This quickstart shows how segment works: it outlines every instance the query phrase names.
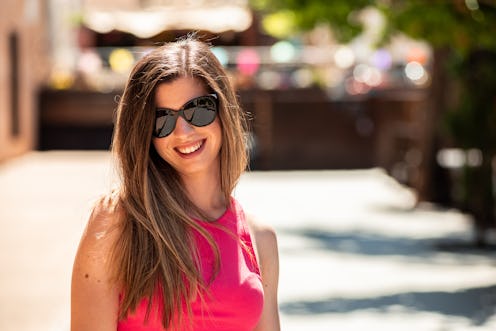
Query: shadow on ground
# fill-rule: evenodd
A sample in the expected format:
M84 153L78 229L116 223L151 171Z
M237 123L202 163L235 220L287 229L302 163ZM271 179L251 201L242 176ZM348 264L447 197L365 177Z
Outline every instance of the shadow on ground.
M330 232L324 229L312 228L298 228L300 229L283 230L279 232L310 239L311 244L311 248L331 250L336 252L349 253L372 256L412 255L427 254L432 250L432 240L394 237L390 237L378 234L358 230L350 232Z
M490 248L484 249L477 248L469 241L463 239L445 238L414 238L406 236L388 236L361 230L340 232L331 232L325 229L313 228L301 228L297 229L277 229L282 234L286 234L306 239L309 244L308 249L328 250L333 252L371 256L381 256L385 257L400 256L404 258L415 259L427 259L432 257L438 253L451 253L457 255L457 261L470 264L470 257L478 256L490 258L491 256L496 259L496 250ZM284 248L287 253L292 253L292 250L298 250L298 248L288 247Z
M496 312L496 285L486 287L472 288L456 292L411 292L375 297L353 298L332 298L320 300L296 301L284 303L280 307L282 312L289 315L307 315L341 313L369 310L386 313L391 310L399 307L412 312L433 312L453 316L464 317L472 321L473 325L484 325Z

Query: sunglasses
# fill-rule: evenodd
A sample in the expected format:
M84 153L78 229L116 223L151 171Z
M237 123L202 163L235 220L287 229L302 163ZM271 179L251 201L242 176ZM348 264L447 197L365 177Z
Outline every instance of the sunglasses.
M199 127L207 126L213 122L216 116L218 109L218 100L216 94L209 94L203 96L197 97L186 102L179 110L175 110L167 108L156 108L156 114L155 127L153 133L154 136L158 138L162 138L171 134L175 128L178 116L180 116L190 124Z

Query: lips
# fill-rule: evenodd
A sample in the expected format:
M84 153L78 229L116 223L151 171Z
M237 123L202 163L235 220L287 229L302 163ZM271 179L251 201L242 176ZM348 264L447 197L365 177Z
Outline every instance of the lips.
M176 151L181 154L186 156L194 153L201 149L201 148L206 140L200 140L202 141L198 141L191 144L179 146L175 148Z

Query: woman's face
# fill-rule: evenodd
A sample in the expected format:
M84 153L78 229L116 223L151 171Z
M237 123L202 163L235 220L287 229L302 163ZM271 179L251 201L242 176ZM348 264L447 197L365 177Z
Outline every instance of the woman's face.
M219 154L222 142L222 135L220 121L217 115L211 124L201 127L197 127L189 123L182 117L178 115L174 131L167 136L162 138L153 137L153 144L159 155L175 169L183 178L186 177L204 174L209 175L217 175L219 171ZM201 81L191 77L180 77L170 82L162 83L156 88L155 95L155 106L158 108L164 108L178 110L188 101L194 98L206 95L209 93Z

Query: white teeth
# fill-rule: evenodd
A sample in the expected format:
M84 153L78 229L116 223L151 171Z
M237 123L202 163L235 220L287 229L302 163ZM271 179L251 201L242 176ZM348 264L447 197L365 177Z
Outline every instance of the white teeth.
M192 146L184 148L179 148L178 146L177 150L181 153L184 154L188 154L192 153L196 151L202 146L202 142L201 141L196 144Z

